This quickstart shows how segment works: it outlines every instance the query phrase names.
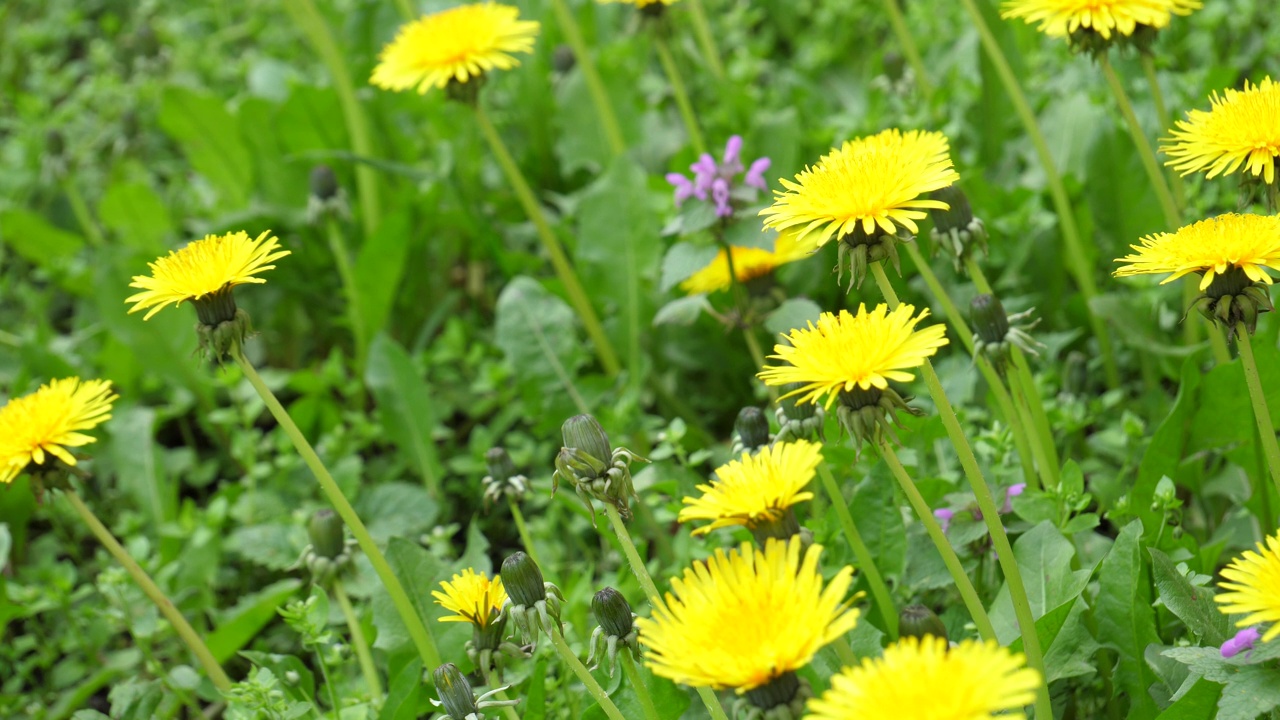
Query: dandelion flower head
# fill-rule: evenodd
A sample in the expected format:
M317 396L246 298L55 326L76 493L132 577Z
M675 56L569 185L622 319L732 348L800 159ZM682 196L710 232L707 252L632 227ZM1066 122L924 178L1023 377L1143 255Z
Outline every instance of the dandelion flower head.
M793 227L797 233L797 241L811 250L859 229L870 236L878 229L891 236L900 224L913 233L919 232L915 221L926 218L926 209L950 209L946 203L925 198L926 193L951 185L960 179L950 159L948 139L941 133L890 129L875 135L848 141L799 174L794 181L780 179L785 190L776 191L773 205L761 211L766 226L782 231Z
M797 402L817 403L826 395L825 407L829 409L841 391L887 389L889 381L908 382L915 376L905 370L920 366L941 347L948 344L944 325L932 325L917 330L917 325L929 316L929 309L922 309L917 315L914 306L905 304L892 311L883 303L868 313L865 304L861 304L856 315L842 309L839 314L822 313L816 326L810 321L808 328L793 330L787 338L791 345L776 345L771 358L783 361L784 365L767 366L757 375L769 386L803 383L787 396L799 396Z
M1174 15L1184 16L1201 7L1201 0L1010 0L1004 4L1000 15L1007 19L1021 18L1028 23L1038 23L1038 30L1051 37L1062 37L1075 33L1081 29L1090 30L1109 40L1114 32L1130 37L1141 26L1146 26L1157 30L1166 27Z
M1208 288L1216 276L1235 268L1240 268L1251 281L1272 284L1272 279L1263 268L1280 269L1280 217L1229 213L1186 226L1173 233L1160 233L1142 238L1140 245L1132 245L1132 253L1116 260L1124 265L1115 271L1115 276L1130 276L1142 274L1170 274L1160 284L1167 283L1194 272L1204 272L1199 286L1202 291Z
M771 537L763 551L749 542L729 552L719 548L709 560L696 562L679 578L672 578L672 592L666 595L666 607L655 608L653 617L637 619L641 643L647 646L646 664L655 674L691 687L734 688L741 694L809 664L819 649L855 627L859 614L846 597L852 581L852 567L842 568L824 588L818 562L822 547L816 544L803 551L799 536L784 542Z
M685 506L679 513L678 521L708 520L712 522L693 531L694 535L703 534L718 528L737 525L752 526L756 523L777 520L790 506L813 498L813 493L805 490L822 459L820 444L799 440L789 443L776 443L755 454L747 453L717 469L712 483L698 486L703 495L696 498L684 497Z
M881 657L863 659L860 665L846 668L832 677L830 688L821 696L808 700L809 720L897 720L906 716L918 720L988 720L1025 719L1022 708L1033 701L1041 680L1037 672L1025 667L1025 657L1000 646L993 641L967 640L950 649L946 640L928 634L922 638L906 637L885 649Z
M507 597L501 577L496 575L492 580L483 573L478 573L473 569L467 568L447 581L441 581L441 591L432 591L435 602L456 615L441 617L439 622L468 622L481 628L489 626L498 616Z
M1161 150L1172 159L1166 163L1185 175L1206 170L1208 178L1232 174L1243 166L1245 172L1264 179L1267 184L1276 183L1276 167L1280 160L1280 83L1267 77L1257 86L1246 82L1243 90L1226 89L1222 95L1212 94L1210 111L1192 110L1187 113L1187 119L1178 121Z
M531 53L540 26L538 22L520 20L516 7L489 2L464 5L424 16L403 26L392 41L382 50L369 82L385 90L400 91L416 88L421 95L433 88L443 89L452 81L465 83L495 69L511 69L519 64L513 53Z
M732 245L728 249L728 254L722 248L711 263L682 282L680 288L689 294L710 293L729 289L732 285L728 258L732 257L733 275L740 284L767 275L780 266L805 258L811 254L811 250L796 241L796 232L786 232L778 236L773 250Z
M1237 623L1237 627L1244 627L1261 623L1271 623L1271 627L1262 635L1262 642L1269 642L1280 635L1280 532L1258 543L1256 551L1247 551L1221 572L1224 581L1218 584L1225 592L1214 597L1223 613L1247 615Z
M265 280L255 276L274 267L274 261L291 253L281 248L276 238L265 231L254 240L242 231L219 235L209 235L150 263L151 276L133 276L130 286L142 291L127 298L125 302L134 304L129 313L149 309L143 320L149 319L165 307L202 299L217 292L242 284L263 284Z
M68 449L94 443L96 439L83 433L110 419L113 402L119 397L112 392L110 381L83 379L72 377L48 382L33 393L11 400L0 409L0 484L9 484L32 463L42 465L50 455L74 467L78 462Z

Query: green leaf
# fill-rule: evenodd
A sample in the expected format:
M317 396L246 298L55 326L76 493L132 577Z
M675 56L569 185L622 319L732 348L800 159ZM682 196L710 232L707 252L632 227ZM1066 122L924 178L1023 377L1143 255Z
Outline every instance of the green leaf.
M53 269L63 269L68 261L76 256L84 244L83 238L77 234L71 233L54 226L38 214L20 209L12 209L0 214L0 239L20 255L38 266Z
M1098 637L1118 652L1118 662L1114 676L1119 687L1130 699L1128 719L1154 718L1158 710L1147 689L1157 680L1143 658L1146 646L1158 642L1149 586L1143 567L1140 538L1143 531L1143 523L1136 519L1122 529L1099 569L1099 593L1096 605Z
M394 536L413 537L431 528L436 522L439 512L439 505L422 486L399 482L391 482L375 486L362 492L357 505L360 517L365 521L371 535L379 542L385 542Z
M710 264L717 256L719 249L711 245L700 245L687 242L678 242L671 246L664 257L662 263L660 290L666 292Z
M169 480L158 465L157 451L154 441L156 412L152 408L129 405L114 409L112 421L107 427L111 440L111 458L116 481L120 488L131 495L134 502L143 509L154 530L176 517L178 484Z
M223 99L211 93L207 94L183 87L171 86L163 91L158 119L160 126L178 143L191 166L209 181L226 203L225 209L235 209L244 206L251 194L253 175L252 157L240 138L237 120L226 108Z
M529 681L525 693L525 704L521 709L522 720L545 720L547 704L546 697L546 681L547 659L539 656Z
M307 535L305 530L296 524L280 523L270 523L235 528L227 538L225 547L229 552L233 552L247 560L270 570L281 571L287 570L297 562L302 550L307 544Z
M303 583L299 580L290 578L275 582L258 592L244 597L232 608L224 613L216 628L205 639L209 650L220 663L224 663L248 644L262 628L275 619L277 609L294 596Z
M431 631L438 610L433 609L431 591L438 590L438 583L447 577L446 568L433 556L418 544L399 537L392 537L386 548L386 558L395 576L399 579L419 616ZM395 607L384 588L374 595L374 623L378 630L375 647L391 651L410 640Z
M254 651L243 651L238 653L257 666L269 668L277 678L284 679L289 671L298 674L298 682L280 682L287 696L296 701L310 701L314 698L315 688L315 680L314 673L298 657L291 655L269 653Z
M810 322L816 322L821 314L821 307L816 303L806 298L789 298L782 303L765 318L764 325L768 331L775 334L785 334L796 328L807 328Z
M1211 588L1193 586L1168 557L1165 553L1155 548L1147 548L1151 557L1155 584L1160 598L1173 614L1183 621L1191 632L1195 633L1204 645L1219 646L1228 639L1228 618L1219 610Z
M578 370L587 360L587 344L579 339L575 314L565 302L549 292L533 279L521 276L509 282L498 298L495 323L495 340L511 366L519 370L516 376L522 395L529 406L549 413L556 408L566 411L555 413L556 417L571 415L574 408L567 395L573 392L573 382Z
M123 244L152 255L163 254L165 237L175 228L167 204L147 184L140 182L117 182L109 186L98 205L98 215L104 225L114 231Z
M1223 689L1221 684L1201 679L1187 692L1179 699L1157 716L1157 720L1213 720L1216 714L1218 701Z
M366 381L377 402L382 427L413 470L421 477L432 496L439 497L439 482L442 472L432 433L435 423L432 392L404 349L392 339L380 333L371 344L366 375Z
M385 214L378 229L360 248L353 271L360 313L368 338L381 333L386 326L407 265L406 261L412 237L407 211Z
M1240 669L1226 685L1219 700L1217 720L1251 720L1270 711L1280 705L1280 669L1261 665L1252 665Z
M1084 479L1082 470L1074 460L1068 459L1063 465L1060 477L1060 493L1068 496L1075 495L1081 495L1084 491Z
M1145 527L1157 528L1164 521L1159 512L1151 509L1155 488L1162 477L1175 475L1184 453L1190 424L1201 401L1200 385L1203 375L1195 358L1188 358L1183 364L1178 393L1172 409L1153 434L1140 463L1138 477L1130 493L1130 504Z
M1071 565L1076 549L1052 523L1045 520L1023 535L1014 543L1014 553L1023 576L1024 584L1034 617L1038 619L1065 604L1069 605L1084 589L1091 575L1091 570L1072 570ZM1020 635L1007 583L1002 585L990 609L990 617L998 638L1005 645Z
M421 659L414 657L389 679L389 690L385 701L378 716L379 720L415 720L419 715L419 709L424 688L422 680L423 666Z
M906 528L895 501L894 484L877 477L867 476L857 485L849 506L850 513L879 570L888 578L899 577L906 567L907 547ZM839 525L831 525L832 531L839 533ZM837 482L843 480L837 472ZM848 543L841 538L841 544Z
M704 311L711 309L711 305L705 294L696 294L689 296L675 299L662 306L655 315L653 321L653 325L671 324L688 326L693 324Z

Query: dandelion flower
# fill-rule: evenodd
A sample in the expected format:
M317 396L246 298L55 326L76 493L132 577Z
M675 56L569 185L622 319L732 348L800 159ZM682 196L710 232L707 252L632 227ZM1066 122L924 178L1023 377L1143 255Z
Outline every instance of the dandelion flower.
M281 249L277 239L265 231L253 240L244 231L219 235L209 235L150 263L151 276L133 276L130 286L142 291L126 299L125 303L133 303L130 313L149 309L143 320L147 320L169 305L177 306L186 301L194 301L203 322L227 320L225 307L209 308L218 311L215 316L205 317L206 307L201 301L209 300L214 305L221 299L230 300L229 289L244 284L263 284L265 280L255 276L276 266L270 263L291 253ZM234 303L229 306L234 315Z
M677 0L597 0L602 4L626 4L633 5L641 9L654 5L669 6L679 1Z
M1202 291L1210 287L1216 276L1227 274L1233 267L1241 270L1250 281L1271 285L1272 279L1263 268L1280 269L1280 217L1229 213L1184 227L1173 233L1159 233L1142 238L1140 245L1131 245L1134 252L1115 261L1126 264L1113 272L1117 276L1131 276L1143 274L1169 274L1160 284L1165 284L1192 273L1204 273L1199 285Z
M748 543L728 552L718 549L710 560L697 562L671 583L673 592L666 595L666 607L655 608L652 618L639 618L640 642L649 648L645 664L657 675L694 687L733 688L740 694L767 684L808 664L820 648L854 628L860 613L845 599L852 581L852 567L842 568L825 588L817 565L822 547L814 544L802 553L803 542L797 537L785 542L770 538L762 551Z
M740 284L766 275L779 267L811 255L811 251L797 243L794 232L779 234L772 251L763 249L729 245L729 255L722 249L709 265L697 272L681 283L680 288L689 294L710 293L730 289L731 283L728 257L733 257L733 275Z
M10 401L0 409L0 484L10 484L31 463L43 466L49 454L71 467L78 462L68 449L94 443L96 439L81 432L89 430L110 419L112 404L119 397L112 392L110 382L103 380L84 380L73 377L48 382L33 393Z
M950 649L946 640L929 635L922 638L906 637L885 649L881 657L863 659L860 665L847 668L832 677L830 689L821 696L810 700L808 720L895 720L899 718L985 720L1024 719L1023 707L1031 703L1042 680L1037 672L1025 667L1025 657L1000 646L993 641L965 641Z
M436 603L457 614L440 618L439 622L468 622L482 629L487 627L496 620L507 597L501 577L496 575L491 581L484 573L477 573L474 569L468 568L452 576L451 580L440 582L442 591L432 591Z
M684 497L678 521L708 520L712 522L693 531L694 535L704 534L721 527L744 525L750 529L779 520L794 505L812 498L814 494L804 489L812 479L822 459L820 444L799 440L791 443L778 443L761 450L758 454L744 453L740 459L729 462L715 471L715 478L710 484L697 486L703 494L697 498Z
M889 381L908 382L914 376L905 370L923 365L939 348L948 344L943 325L934 325L916 330L917 325L929 316L928 308L917 314L913 305L902 305L891 311L882 303L869 313L862 303L855 316L842 309L839 314L822 313L816 326L810 321L808 328L793 330L788 337L790 345L776 345L771 358L783 361L787 365L767 366L758 375L767 385L778 386L795 382L803 385L787 394L800 396L797 402L816 403L826 395L824 407L828 410L842 391L887 389Z
M1010 0L1003 5L1001 16L1007 19L1020 18L1029 23L1038 23L1038 30L1051 37L1061 37L1071 35L1082 29L1094 32L1109 40L1116 31L1125 37L1132 36L1139 27L1144 26L1157 30L1168 26L1173 15L1184 16L1201 7L1201 0Z
M1217 595L1214 599L1221 604L1220 611L1230 614L1248 614L1236 624L1238 628L1262 623L1273 623L1262 637L1262 642L1269 642L1280 635L1280 532L1257 544L1257 552L1247 551L1221 572L1227 582L1220 582L1219 586L1228 592Z
M1228 88L1223 95L1212 94L1210 111L1192 110L1187 113L1187 120L1177 121L1177 126L1160 150L1173 159L1165 163L1185 174L1207 170L1207 178L1232 174L1243 165L1245 171L1256 177L1262 176L1267 184L1276 183L1276 167L1280 159L1280 83L1266 76L1260 84L1252 85L1246 81L1243 92Z
M892 236L900 225L915 233L919 231L915 221L925 218L927 208L948 209L947 203L922 197L927 193L948 186L960 179L950 160L948 139L941 133L890 129L875 135L848 141L796 176L795 181L780 179L785 191L776 191L774 204L759 213L767 218L764 225L782 231L793 228L797 231L796 241L811 250L860 229L871 237L877 229Z
M488 2L460 6L425 16L402 27L392 41L382 51L369 82L386 90L399 91L415 88L421 95L433 88L444 89L451 82L465 83L495 69L511 69L519 64L513 53L531 53L539 27L539 22L519 20L517 7Z

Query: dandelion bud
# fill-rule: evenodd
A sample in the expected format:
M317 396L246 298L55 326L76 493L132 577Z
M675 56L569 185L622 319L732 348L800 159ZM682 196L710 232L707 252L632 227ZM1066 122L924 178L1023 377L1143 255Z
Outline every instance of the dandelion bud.
M500 447L494 447L485 453L485 461L489 474L496 482L503 482L517 473L514 463L504 448Z
M770 441L768 421L760 408L753 406L749 406L741 409L736 419L734 427L737 438L735 445L735 455L744 452L754 452L763 446L768 445ZM737 450L737 445L741 445L741 450Z
M433 674L435 685L441 702L449 717L455 720L465 720L480 713L472 688L464 676L454 664L446 663L436 668Z
M524 552L517 552L503 560L501 572L503 584L512 600L518 605L531 606L546 599L546 593L543 576L536 562Z
M965 193L958 186L952 185L929 193L930 199L947 203L950 207L945 210L935 208L928 210L934 224L932 235L935 251L941 249L952 258L953 264L958 273L961 270L965 261L971 257L975 248L986 251L987 234L983 222L973 214L972 209Z
M321 200L327 200L335 196L340 190L336 176L330 166L321 164L314 167L310 174L310 194Z
M52 129L46 132L45 139L45 150L48 155L56 157L60 157L64 155L66 150L65 136L58 129Z
M341 519L333 510L325 508L315 512L310 519L308 525L308 534L313 548L317 555L331 560L338 557L345 549L344 532L344 525Z
M523 641L527 644L533 642L541 631L550 632L560 628L562 595L556 586L543 580L542 574L536 563L525 552L517 552L503 560L501 573L503 584L510 600L503 610L506 616L514 619Z
M606 587L594 595L591 603L592 611L597 621L604 630L606 634L617 637L624 637L630 634L634 627L634 615L626 598L618 591L610 587Z
M519 500L528 491L529 483L527 477L519 473L513 461L504 448L495 446L485 453L485 460L489 475L483 478L485 505L499 499L505 495Z
M1038 320L1022 324L1016 324L1029 317L1034 310L1028 310L1011 316L1007 315L1001 302L997 297L987 294L979 294L974 297L970 306L970 317L974 327L974 355L985 355L998 370L1002 372L1013 346L1037 356L1037 348L1044 347L1026 332L1034 327Z
M1000 300L993 295L985 294L978 294L971 300L970 315L975 331L985 343L998 344L1004 341L1010 329L1007 315Z
M900 612L899 632L902 637L908 637L923 638L929 634L944 640L948 639L946 627L938 616L932 610L925 606L916 604L904 607Z
M570 418L562 424L562 435L565 448L576 449L601 462L607 462L611 455L611 448L607 435L601 425L592 415L583 413Z
M558 44L553 52L552 61L552 65L555 71L560 74L566 74L572 70L576 64L576 58L571 47L566 44Z
M891 51L884 52L882 60L882 66L884 74L891 82L896 82L902 79L907 69L906 63L904 57L899 53Z

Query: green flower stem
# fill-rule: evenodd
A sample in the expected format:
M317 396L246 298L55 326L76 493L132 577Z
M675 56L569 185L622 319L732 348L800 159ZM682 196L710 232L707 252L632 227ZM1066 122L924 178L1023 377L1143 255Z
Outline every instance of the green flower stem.
M331 708L335 716L340 716L340 711L341 707L339 703L337 691L330 677L327 666L320 647L317 645L314 650L316 659L320 670L323 685L327 687L328 691Z
M701 50L708 68L715 79L721 82L725 77L725 70L717 47L707 19L706 13L701 0L688 0L684 4L688 7L691 21L693 25L695 38Z
M417 17L413 6L411 0L396 0L397 8L405 22L415 20Z
M943 560L981 637L985 640L996 640L994 628L970 577L966 573L959 559L928 504L903 466L892 446L887 440L882 439L879 445L880 453L920 520Z
M896 0L881 0L899 45L911 66L916 77L916 81L923 95L927 98L932 95L933 89L932 83L928 80L926 68L921 55L907 24L904 16Z
M867 579L873 597L884 622L891 642L898 640L898 615L889 589L875 562L874 556L866 545L854 522L840 488L831 471L824 462L818 465L818 473L835 510L844 535L854 553L859 569Z
M626 558L654 610L663 609L665 605L648 570L638 553L630 535L616 507L605 502L605 510ZM697 692L711 716L715 720L728 720L716 694L710 688L698 687Z
M352 152L361 160L375 157L368 118L356 96L355 87L345 61L345 57L323 17L312 0L285 0L284 7L325 64L331 78L351 141ZM362 224L366 238L371 237L381 221L377 176L372 166L359 161L355 169Z
M1152 54L1148 52L1138 52L1142 68L1148 82L1159 125L1163 132L1170 132L1174 126L1163 95L1156 72ZM1169 173L1169 178L1176 206L1180 208L1186 208L1185 193L1185 187L1181 176L1178 172L1171 169Z
M618 659L628 680L632 686L640 702L646 720L660 720L655 704L639 670L636 662L632 657L631 648L620 648Z
M1029 666L1047 678L1043 655L1032 612L1021 573L992 494L965 434L930 362L926 359L922 366L922 371L937 409L958 456L987 526L1010 592L1010 597L1021 634ZM879 261L870 266L882 292L891 308L896 308L900 303ZM1047 684L1042 684L1037 692L1035 706L1037 719L1052 720L1053 716Z
M745 319L748 311L748 299L745 291L738 279L730 246L723 238L722 225L718 225L717 238L721 251L725 253L730 283L730 290L738 310L740 324L748 350L757 368L765 368L766 360L755 331ZM774 386L766 386L771 402L776 402L778 397L778 389Z
M553 628L549 633L555 648L562 659L578 677L595 700L610 720L627 720L582 662L577 657L570 648L559 631Z
M218 690L225 693L231 688L232 682L199 635L177 609L174 604L130 555L109 530L83 501L75 490L68 489L63 494L92 533L121 565L170 623L180 638L188 647Z
M611 153L615 156L622 155L627 149L617 117L579 26L572 12L564 0L551 0L551 6L567 42L574 54L577 65L581 70Z
M1098 61L1105 77L1124 117L1146 173L1155 191L1170 232L1177 230L1182 224L1181 210L1175 202L1166 177L1156 159L1151 144L1138 120L1131 101L1119 77L1106 54L1099 54Z
M1280 447L1277 443L1276 434L1263 389L1249 334L1243 324L1239 323L1236 328L1236 333L1245 376L1262 445L1273 482L1280 492Z
M961 0L977 30L983 47L994 66L1036 151L1044 171L1062 231L1068 268L1085 298L1092 331L1098 342L1108 386L1114 389L1120 385L1120 377L1107 327L1102 319L1093 308L1093 300L1099 295L1089 261L1089 252L1097 249L1085 245L1078 228L1067 191L1037 119L1008 61L977 6L974 0Z
M995 397L1002 416L1011 429L1025 481L1033 486L1037 483L1036 466L1037 458L1028 434L1029 424L1022 422L1003 379L986 356L974 356L973 335L964 318L914 242L903 243L918 271L958 334L967 351L971 355ZM1040 481L1046 470L1040 467Z
M537 554L526 524L523 514L518 504L512 496L507 496L508 505L523 545L528 555L535 563L541 567L545 567Z
M234 348L232 355L269 410L316 478L329 501L351 532L385 587L392 602L426 667L435 668L443 663L434 641L402 585L360 518L314 450L291 417L239 348Z
M848 667L856 666L858 663L858 658L856 654L853 650L846 636L841 635L831 642L843 666Z
M331 218L326 223L326 234L330 250L335 262L347 301L348 322L351 328L355 346L355 364L358 377L363 378L370 340L367 329L364 324L364 318L351 260L342 230L337 221Z
M699 126L683 81L665 38L654 32L654 45L665 73L668 78L674 98L691 143L695 152L700 155L706 152L706 147Z
M332 592L341 609L348 627L351 639L351 643L356 653L361 670L374 702L379 703L383 695L383 688L367 641L351 602L345 591L341 579L334 581L332 588Z
M585 327L602 365L609 376L613 377L619 374L621 367L617 354L610 341L559 240L546 218L531 189L503 140L481 105L477 103L474 108L476 120L527 215L533 224L556 273L562 284L570 302Z
M1047 442L1037 433L1037 442L1033 443L1031 448L1036 464L1041 470L1040 480L1042 488L1057 488L1059 483L1059 475L1056 470L1057 465L1050 461L1045 452L1046 445L1053 446L1051 437ZM1026 427L1035 427L1035 422L1030 410L1026 392L1016 372L1010 379L1010 384L1013 397L1021 423Z
M104 245L105 239L102 231L94 219L88 208L86 201L69 173L62 180L62 188L74 215L84 234L92 246L97 247Z

